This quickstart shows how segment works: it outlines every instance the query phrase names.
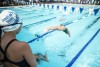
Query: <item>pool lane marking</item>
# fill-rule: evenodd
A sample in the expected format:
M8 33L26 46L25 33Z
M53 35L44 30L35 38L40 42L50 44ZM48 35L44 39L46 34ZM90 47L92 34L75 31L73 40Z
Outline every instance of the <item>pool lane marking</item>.
M33 23L31 25L30 23L29 26L35 24ZM22 27L28 26L28 25L26 25ZM52 14L54 13L50 13L48 14ZM87 14L86 12L84 15ZM42 22L40 21L39 21L37 22ZM44 19L44 21L45 21L45 20Z
M50 20L55 19L57 17L54 17L44 20L33 23L23 26L23 27L27 27L31 25L37 24L42 22L46 22Z
M53 19L57 18L58 17L54 17L52 18L51 18L44 20L33 23L23 26L23 27L28 29L28 27L33 25L36 24L40 23L43 22L41 23L46 22ZM85 15L89 14L87 13L83 14ZM77 20L83 19L81 18ZM86 15L85 17L87 17ZM84 16L83 15L83 17L84 17Z
M41 38L46 35L50 33L56 31L54 30L47 32L42 35L35 38L27 42L28 43L30 43L34 41L39 38ZM65 26L70 24L74 22L66 22L66 24L64 23ZM86 17L87 17L87 15L85 16ZM81 18L82 20L82 17ZM79 19L80 21L80 18ZM77 19L76 18L76 20L77 20ZM83 17L84 17L84 16L83 16Z
M36 18L49 15L52 15L54 13L49 13L45 15L41 14L43 15L38 15L29 17L21 18L21 20L28 18L34 18L32 17Z
M68 64L66 67L71 67L78 58L86 48L92 41L97 35L100 31L100 27L92 37L85 45L77 54Z
M36 24L46 22L56 18L57 17L52 17L54 18L50 18L45 20L40 21L30 24L23 26L24 28L28 28L28 27L33 25Z
M79 58L73 58L72 62L71 60L69 64L70 65L65 66L67 67L71 67L73 65L71 64L75 64L73 63ZM98 17L92 22L94 23L91 23L88 27L87 25L86 30L89 26L90 29L90 25L92 25L97 22L100 18L100 17ZM91 42L92 42L92 41L91 40ZM75 61L74 62L74 60L75 60Z
M50 20L55 19L57 17L54 17L44 20L33 23L23 26L23 27L27 27L31 25L37 24L42 22L46 22ZM49 14L51 14L50 12Z
M41 38L46 35L55 31L56 30L51 30L53 31L50 31L46 33L44 33L44 34L33 39L27 42L28 43L30 43L34 41L39 38ZM72 22L68 23L67 21L67 24L64 25L69 25L70 24L74 22ZM87 17L86 15L85 17ZM84 17L84 16L83 15L83 17ZM82 18L81 17L81 19L82 19Z
M53 11L52 13L48 13L48 15L53 14L55 13ZM30 12L28 14L32 13L34 12ZM28 17L26 18L31 18L32 17ZM25 15L27 14L22 14ZM47 15L42 15L45 16ZM24 19L25 19L25 18L21 18ZM50 9L49 11L51 11ZM39 14L38 16L40 16ZM33 17L35 17L34 15ZM41 12L41 11L40 10L40 12ZM43 12L43 11L42 10L42 12Z
M35 13L36 12L38 11L34 11L35 10L31 11L27 11L27 14L22 14L25 15L26 15L34 12L36 15L37 14L39 13ZM40 9L38 12L40 13L41 12L43 13L44 11L43 9L42 11ZM21 12L17 12L20 14L21 14ZM49 11L51 11L50 9ZM24 12L26 12L25 10Z
M54 14L54 12L50 12L52 13L49 13L45 15L42 15L43 17L44 16ZM36 18L37 16L32 16ZM42 16L40 15L39 14L38 17L40 16ZM31 18L31 17L27 17L30 18ZM21 18L24 19L26 18Z
M89 24L85 27L84 28L82 32L86 32L86 29L88 29L95 25L96 22L97 24L97 22L100 18L100 17L97 17L97 18L90 22L93 22ZM79 35L80 37L79 38L85 33L80 33ZM76 40L79 40L77 39L75 40L71 43L75 43ZM89 22L88 21L88 23L89 23Z
M78 21L82 19L87 17L88 15L87 14L89 13L85 13L83 17L77 19L72 21L73 22L69 22L63 23L64 25L65 26Z
M47 14L49 15L54 14L54 12L50 13ZM47 15L43 15L42 16L46 16ZM41 16L41 15L39 15L37 16ZM29 17L27 18L32 18L30 17ZM24 18L23 18L21 19L26 19ZM51 11L50 9L49 11ZM31 11L30 13L32 13ZM25 13L24 15L26 15ZM35 17L34 15L33 17ZM58 11L58 13L59 13L59 12Z
M33 22L32 24L29 24L22 27L24 27L29 25L29 26L34 24ZM41 21L37 21L39 22L35 22L35 24L41 22ZM52 14L54 13L50 13L47 15ZM86 15L88 13L83 14ZM42 21L44 22L46 21L44 20ZM48 20L47 18L46 20ZM22 19L23 19L23 18L22 17ZM55 19L55 18L54 17L54 19Z

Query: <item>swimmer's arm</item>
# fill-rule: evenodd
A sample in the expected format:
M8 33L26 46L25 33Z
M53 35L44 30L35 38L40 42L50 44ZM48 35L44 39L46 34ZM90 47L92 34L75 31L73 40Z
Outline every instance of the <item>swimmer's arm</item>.
M47 28L43 31L48 32L50 30L57 30L57 27L56 26L52 26Z
M36 59L32 52L31 48L30 47L26 42L23 46L23 50L21 51L23 51L23 55L26 60L31 67L37 67Z
M49 30L57 30L59 28L56 26L52 26L47 29Z

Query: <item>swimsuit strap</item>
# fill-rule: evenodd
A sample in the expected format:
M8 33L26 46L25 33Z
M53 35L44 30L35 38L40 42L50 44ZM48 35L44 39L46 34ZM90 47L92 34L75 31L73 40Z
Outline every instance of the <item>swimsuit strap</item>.
M7 47L6 45L4 52L5 50L5 55L7 51L7 49L13 41L17 40L16 39L12 39L7 45Z

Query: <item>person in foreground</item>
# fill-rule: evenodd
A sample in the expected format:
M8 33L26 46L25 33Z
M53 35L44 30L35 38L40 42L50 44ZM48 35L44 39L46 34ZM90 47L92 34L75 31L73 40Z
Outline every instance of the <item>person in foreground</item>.
M50 30L57 30L65 32L67 35L68 33L69 38L71 36L70 33L71 32L67 29L69 28L66 28L63 24L59 24L61 25L53 26L49 27L44 30L46 32L48 32Z
M45 56L38 54L33 54L31 49L29 45L28 44L28 43L20 41L16 39L16 33L17 35L20 31L22 26L22 23L20 19L16 13L10 10L5 10L1 12L0 15L0 64L1 64L5 67L37 67L37 63L36 60L39 59L46 61L48 61L46 54Z

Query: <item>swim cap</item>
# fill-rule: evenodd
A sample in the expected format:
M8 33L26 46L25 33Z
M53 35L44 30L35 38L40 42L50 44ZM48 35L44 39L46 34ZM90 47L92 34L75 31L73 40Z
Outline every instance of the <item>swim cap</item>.
M1 30L7 32L16 30L20 27L21 23L21 20L15 12L10 10L5 10L1 12L0 17L0 26L2 27Z

